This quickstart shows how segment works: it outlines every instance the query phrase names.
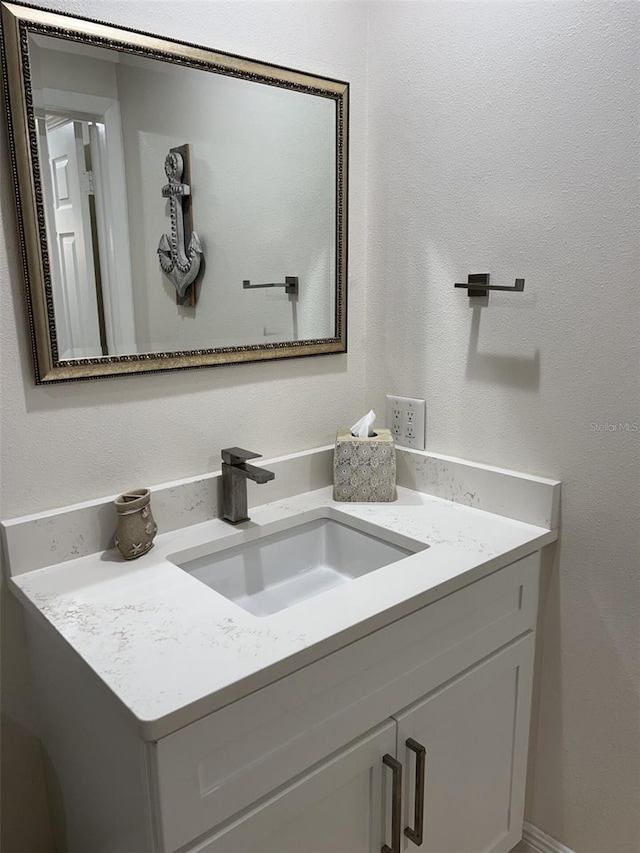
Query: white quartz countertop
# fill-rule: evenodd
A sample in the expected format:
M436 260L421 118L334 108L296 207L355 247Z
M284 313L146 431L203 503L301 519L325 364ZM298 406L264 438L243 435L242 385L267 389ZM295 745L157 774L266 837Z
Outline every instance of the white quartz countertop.
M12 577L12 587L27 609L49 623L59 633L132 714L144 739L154 741L349 643L543 547L556 539L556 532L399 487L395 503L356 504L333 502L329 487L251 509L251 520L234 527L215 519L158 536L151 551L137 560L127 562L113 549ZM328 511L367 521L427 544L429 548L274 614L255 617L172 563L167 557L214 541L231 546L281 528L293 514L320 515Z

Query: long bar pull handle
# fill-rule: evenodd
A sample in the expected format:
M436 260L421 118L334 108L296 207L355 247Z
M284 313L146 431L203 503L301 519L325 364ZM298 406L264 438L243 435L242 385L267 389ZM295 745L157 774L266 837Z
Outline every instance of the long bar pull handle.
M400 853L401 849L401 832L402 814L401 810L402 802L402 764L388 753L383 756L382 762L392 770L392 826L391 828L392 848L385 844L381 847L381 853Z
M406 741L407 748L414 752L416 756L415 790L414 799L414 828L406 827L404 831L405 836L411 840L417 846L421 846L423 842L424 818L425 780L425 775L426 751L425 747L413 739L409 737Z

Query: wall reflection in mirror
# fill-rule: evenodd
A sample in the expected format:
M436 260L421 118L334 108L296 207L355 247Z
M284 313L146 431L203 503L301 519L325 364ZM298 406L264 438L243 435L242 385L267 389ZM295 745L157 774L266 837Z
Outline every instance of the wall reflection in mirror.
M187 349L328 337L333 334L335 249L335 107L329 100L264 85L42 36L31 36L29 46L52 269L56 320L61 358ZM184 142L186 135L191 150L192 212L208 263L197 283L199 305L176 310L175 294L158 267L157 250L159 236L170 229L169 202L162 199L167 150ZM291 269L303 283L301 299L290 299L283 292L243 291L242 280L275 280Z
M8 9L29 19L15 30L20 47L5 44L12 118L12 138L21 199L25 197L25 137L35 184L34 211L40 226L43 295L50 317L32 317L36 337L48 328L50 357L43 381L192 366L345 350L346 193L345 189L346 85L104 26L97 26L24 7L3 5L6 43ZM27 265L32 309L37 311L38 270L27 238ZM164 166L168 153L179 150L187 162L172 187ZM26 89L22 139L16 115L19 72ZM176 258L188 272L194 259L189 286L174 268ZM23 228L31 228L28 203L23 205ZM185 213L183 234L175 223ZM35 360L43 360L41 339ZM297 288L284 286L294 276ZM62 29L72 22L80 31ZM142 44L119 41L124 36Z

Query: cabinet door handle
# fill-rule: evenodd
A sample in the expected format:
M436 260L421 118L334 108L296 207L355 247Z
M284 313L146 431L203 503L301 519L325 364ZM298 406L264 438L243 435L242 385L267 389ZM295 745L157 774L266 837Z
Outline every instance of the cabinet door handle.
M392 825L391 829L392 843L392 848L385 844L381 847L381 853L400 853L401 849L401 831L402 815L401 811L402 795L402 764L388 753L383 756L382 762L392 770Z
M411 840L417 846L421 846L423 842L424 816L425 780L425 767L426 751L425 747L413 739L409 737L406 741L407 748L414 752L416 756L415 792L414 799L414 828L406 827L404 831L405 836Z

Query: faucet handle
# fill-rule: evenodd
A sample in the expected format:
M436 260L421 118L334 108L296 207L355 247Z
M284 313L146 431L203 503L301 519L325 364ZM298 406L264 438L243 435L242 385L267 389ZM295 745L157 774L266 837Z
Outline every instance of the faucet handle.
M232 447L230 448L222 449L221 454L223 462L230 465L238 465L243 463L250 459L260 458L261 454L256 453L237 447Z

